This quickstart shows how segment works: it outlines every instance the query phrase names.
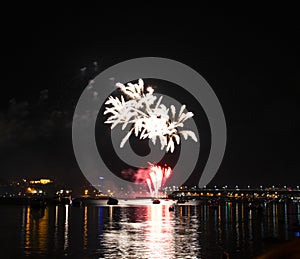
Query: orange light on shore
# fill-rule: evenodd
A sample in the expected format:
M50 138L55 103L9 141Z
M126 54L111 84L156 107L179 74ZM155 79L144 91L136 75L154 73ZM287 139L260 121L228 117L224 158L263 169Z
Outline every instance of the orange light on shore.
M53 181L49 179L43 178L42 178L38 180L31 180L29 181L31 185L32 184L42 184L43 185L52 183Z
M33 188L28 187L27 189L27 193L33 194L38 192Z

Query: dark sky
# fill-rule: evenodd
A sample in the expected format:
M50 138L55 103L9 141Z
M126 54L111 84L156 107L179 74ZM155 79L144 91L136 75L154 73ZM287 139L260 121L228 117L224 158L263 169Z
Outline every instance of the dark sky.
M157 9L144 7L139 9L109 9L98 6L86 6L80 5L67 7L47 6L40 7L22 6L5 10L8 15L1 17L2 66L0 108L0 178L51 176L74 187L87 184L78 167L73 154L71 138L71 123L75 105L88 80L110 66L131 58L150 56L170 58L184 63L199 72L209 83L218 97L223 108L227 122L228 138L226 153L219 171L211 183L213 185L251 185L269 184L296 185L300 183L299 164L299 110L300 84L299 61L299 18L288 10L268 15L264 13L239 16L230 16L215 12L209 16L204 10L195 8ZM83 72L79 69L83 67L88 68Z

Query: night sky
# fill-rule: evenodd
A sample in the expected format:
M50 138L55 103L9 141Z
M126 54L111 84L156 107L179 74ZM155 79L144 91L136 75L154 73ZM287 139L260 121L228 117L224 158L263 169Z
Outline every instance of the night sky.
M72 116L79 97L89 80L105 69L119 62L133 58L151 56L169 58L179 61L193 68L206 79L218 97L226 118L228 134L226 153L221 166L211 185L296 185L300 184L299 143L299 99L300 95L299 46L298 36L300 27L299 18L288 11L283 15L261 13L241 16L226 16L216 12L208 16L203 10L194 8L158 9L144 7L140 9L109 9L98 6L74 6L67 7L47 6L39 7L21 6L17 9L6 9L7 16L1 17L1 40L2 44L1 63L2 67L0 105L0 180L4 181L11 178L49 176L74 188L87 183L78 166L73 153L71 134Z

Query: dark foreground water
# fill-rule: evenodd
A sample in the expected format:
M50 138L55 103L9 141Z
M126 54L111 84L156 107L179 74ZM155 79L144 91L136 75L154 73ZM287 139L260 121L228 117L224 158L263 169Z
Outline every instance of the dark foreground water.
M111 206L94 206L74 207L61 205L48 207L44 210L33 209L27 206L0 206L0 236L1 258L97 258L221 258L222 252L227 251L231 258L252 258L260 254L271 246L275 241L292 239L299 234L295 226L300 220L300 205L296 203L273 203L267 204L262 212L247 209L245 203L225 202L215 208L205 204L175 206L175 210L170 212L169 205L133 205Z

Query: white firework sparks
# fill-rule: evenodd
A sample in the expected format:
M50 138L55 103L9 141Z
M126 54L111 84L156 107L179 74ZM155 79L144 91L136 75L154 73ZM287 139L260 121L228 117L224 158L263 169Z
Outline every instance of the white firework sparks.
M105 104L110 106L106 108L104 115L109 114L113 114L104 122L111 125L112 130L117 124L122 124L122 130L125 130L126 126L131 124L131 128L121 142L120 147L122 148L133 132L139 139L150 139L155 146L156 140L159 139L162 151L165 147L167 153L169 151L173 153L175 146L175 141L178 145L180 142L180 135L184 137L185 141L189 136L197 143L197 138L194 132L190 130L179 130L179 128L183 128L185 121L193 117L194 113L190 112L184 113L186 106L182 105L177 116L175 106L171 105L169 109L163 104L161 102L163 97L161 96L157 101L157 97L153 95L154 90L149 85L144 92L144 83L142 79L138 79L138 84L127 83L127 87L121 83L116 84L128 100L125 101L123 94L119 100L119 98L110 96ZM171 114L169 117L169 110Z

